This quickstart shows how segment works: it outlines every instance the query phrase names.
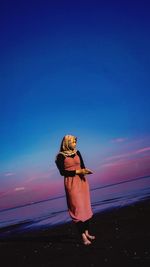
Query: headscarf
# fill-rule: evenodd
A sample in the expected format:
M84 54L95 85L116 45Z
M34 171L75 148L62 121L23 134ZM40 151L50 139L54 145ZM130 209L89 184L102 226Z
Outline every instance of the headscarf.
M61 143L60 150L59 154L63 154L66 158L66 156L70 156L76 153L77 151L76 149L72 150L69 148L69 145L70 141L75 140L73 139L77 140L77 137L76 137L72 135L68 135L64 136Z

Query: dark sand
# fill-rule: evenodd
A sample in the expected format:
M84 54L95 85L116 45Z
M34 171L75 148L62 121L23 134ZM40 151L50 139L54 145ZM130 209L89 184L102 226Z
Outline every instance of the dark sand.
M113 209L104 213L95 214L93 218L90 226L92 233L96 235L96 240L89 246L82 245L74 224L70 223L52 228L19 234L0 241L1 267L13 266L17 267L32 266L49 267L62 266L74 267L115 266L129 266L150 267L150 199L148 200L133 204L127 207Z

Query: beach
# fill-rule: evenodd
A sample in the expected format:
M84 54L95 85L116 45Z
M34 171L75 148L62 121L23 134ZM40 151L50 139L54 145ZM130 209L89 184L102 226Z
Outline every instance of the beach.
M26 266L47 267L65 266L74 267L87 266L85 267L104 266L135 266L146 267L150 266L150 221L149 217L150 211L150 199L148 199L123 207L119 207L94 214L90 225L91 233L96 236L96 240L94 240L90 246L84 246L81 241L76 229L75 225L71 222L50 228L46 227L40 230L29 231L22 233L8 235L8 236L0 240L1 261L5 267L11 266L22 267Z

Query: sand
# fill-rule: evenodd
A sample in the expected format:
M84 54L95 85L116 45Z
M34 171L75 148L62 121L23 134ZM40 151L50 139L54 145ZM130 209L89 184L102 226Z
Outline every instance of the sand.
M60 266L77 267L84 266L88 267L101 266L129 266L150 267L150 261L150 199L148 199L128 206L109 210L94 215L90 225L91 233L96 236L96 240L94 240L90 246L84 246L81 241L75 226L73 222L61 225L51 228L47 228L39 230L29 231L25 233L15 234L0 240L0 248L2 267L12 266L19 267L30 266L51 267Z

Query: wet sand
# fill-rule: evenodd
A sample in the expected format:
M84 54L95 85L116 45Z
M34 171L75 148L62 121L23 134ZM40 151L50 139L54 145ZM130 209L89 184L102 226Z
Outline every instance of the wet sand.
M51 228L46 228L41 230L11 235L9 238L0 239L0 251L2 266L6 267L10 266L21 267L27 266L46 267L57 267L61 266L76 267L84 266L88 267L101 266L127 266L150 267L150 261L150 199L137 203L135 203L129 206L115 209L96 214L93 217L90 227L92 234L96 235L96 240L94 240L90 246L84 246L81 241L73 222Z

